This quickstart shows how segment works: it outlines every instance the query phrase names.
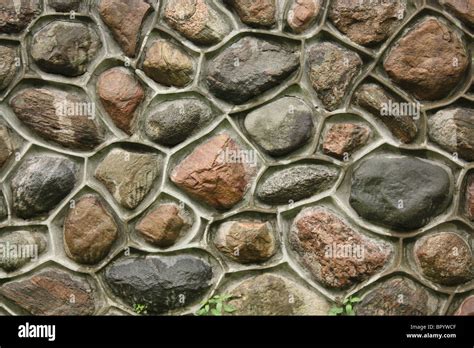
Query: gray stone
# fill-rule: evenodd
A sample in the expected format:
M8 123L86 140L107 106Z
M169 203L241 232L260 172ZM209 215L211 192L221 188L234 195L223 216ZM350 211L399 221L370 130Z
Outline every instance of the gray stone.
M48 0L48 3L50 7L51 7L58 12L63 12L78 11L80 6L81 0Z
M296 51L282 44L271 41L253 37L244 37L226 49L214 58L209 64L207 74L207 83L211 92L219 98L237 104L242 104L272 88L279 84L299 68L299 53Z
M244 125L253 140L269 154L275 156L279 156L287 154L301 147L309 140L313 133L314 129L312 118L312 110L308 105L298 98L294 97L283 97L264 106L248 114L245 119Z
M7 219L8 215L8 206L4 195L2 191L0 191L0 221Z
M3 45L0 45L0 91L1 91L7 88L13 80L17 71L18 67L17 66L18 60L20 56L15 47Z
M0 170L4 166L11 157L16 149L17 149L17 145L16 140L12 131L9 126L0 121Z
M71 191L75 185L78 169L76 164L68 159L60 157L42 155L27 158L20 166L12 178L11 182L13 205L13 209L17 216L26 219L36 217L51 210L65 198Z
M357 315L367 315L371 316L375 315L386 316L403 316L407 315L416 316L434 315L437 311L438 301L430 295L428 291L411 280L403 277L404 278L394 278L380 284L363 297L362 301L356 306L356 311Z
M452 200L452 190L449 175L442 167L413 157L378 155L362 162L354 171L352 175L352 184L349 202L359 215L372 222L400 230L411 230L424 226L434 217L444 211Z
M323 296L279 275L267 273L249 278L237 284L230 292L233 297L228 303L237 309L232 315L248 315L252 316L259 315L274 315L278 316L293 315L326 315L329 310L329 303Z
M35 259L46 249L47 241L44 235L40 233L23 230L24 231L16 231L4 234L0 237L0 249L2 252L0 258L0 267L7 272L11 272L17 270L31 261L36 261ZM18 253L19 250L27 250L31 252L30 254L26 253Z
M42 2L37 0L21 0L21 2L14 0L2 0L0 3L0 33L13 34L19 33L25 29L31 22L35 18L42 12Z
M296 201L304 199L328 189L334 184L338 176L338 170L322 165L296 165L289 168L278 170L265 178L259 184L257 188L257 197L262 201L268 204L288 204L292 201Z
M453 107L439 111L428 119L429 133L430 139L436 143L442 148L451 153L457 153L460 158L469 161L474 161L474 109L462 107Z
M108 190L117 201L121 205L128 209L133 209L137 207L152 188L154 181L158 175L160 170L160 159L158 155L147 153L134 152L117 148L110 151L97 167L94 176L105 185Z
M402 102L377 84L373 83L366 83L359 87L355 94L355 99L357 104L368 111L386 126L392 134L395 137L403 143L410 143L415 140L418 130L414 117L418 117L421 115L410 115L406 113L394 113L388 105L401 105L407 102ZM391 111L388 113L384 112L386 111Z
M59 74L72 77L79 76L85 73L89 67L89 63L93 60L101 46L101 43L97 32L88 25L76 22L58 21L54 21L45 26L33 36L31 48L31 56L40 69L46 72L51 73Z
M62 90L58 88L46 87L48 88L26 88L17 93L10 101L10 105L17 117L29 128L42 137L65 147L77 150L92 150L104 140L104 129L95 117L95 105L80 93L73 93Z
M212 7L212 2L207 0L174 0L168 2L164 12L164 19L169 26L176 30L186 38L198 44L207 45L211 45L219 43L231 30L228 20Z
M211 265L198 257L189 255L175 255L171 256L161 256L131 257L120 259L107 267L105 273L105 280L115 295L131 306L135 304L141 304L146 306L148 314L158 314L190 305L201 299L210 288L213 275L213 271Z
M166 101L158 105L145 119L144 129L147 136L156 143L167 146L174 146L184 141L191 135L209 123L212 118L212 111L206 103L196 98L184 98L171 101Z
M308 53L308 72L311 83L319 98L326 109L332 111L340 107L344 97L348 91L351 84L356 76L360 73L362 65L362 61L358 54L331 42L323 42L315 44L311 47Z

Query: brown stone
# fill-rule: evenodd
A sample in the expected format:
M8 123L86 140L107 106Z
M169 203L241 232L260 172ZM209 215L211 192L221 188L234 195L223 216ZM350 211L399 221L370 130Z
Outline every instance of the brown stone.
M455 31L436 18L428 17L414 27L398 41L390 51L384 63L384 67L390 78L417 98L423 100L436 100L448 96L463 79L469 66L469 55L462 41Z
M231 315L248 315L252 316L261 315L275 315L279 316L292 315L326 315L329 310L329 303L323 296L279 275L266 273L246 279L233 288L229 292L233 297L228 303L236 309Z
M443 232L438 234L432 235L419 239L415 245L415 255L420 268L423 274L435 282L445 285L455 285L464 283L474 278L473 257L472 251L466 241L458 235L454 233Z
M182 49L164 40L156 40L148 50L143 65L143 69L146 74L155 81L166 86L184 87L192 81L194 72L193 63L193 59Z
M287 22L291 29L296 33L301 33L311 26L314 22L318 15L321 9L321 0L293 0L288 12L287 18Z
M140 30L144 19L151 7L148 3L143 0L102 0L99 5L99 12L102 19L112 32L115 39L119 44L127 56L135 57L140 34Z
M392 134L395 137L403 143L410 143L415 140L418 130L418 129L415 119L421 115L410 115L405 113L399 114L385 113L384 109L389 110L388 105L400 105L401 101L393 96L393 95L377 84L373 83L366 83L359 87L355 94L355 99L357 104L368 111L384 124Z
M230 32L231 28L227 22L210 4L209 0L174 0L168 2L164 12L164 19L170 27L176 30L186 38L198 44L209 45L217 44Z
M459 316L474 316L474 295L470 295L472 296L467 297L461 304L458 309L454 314L454 315Z
M17 147L15 140L13 137L13 133L11 129L4 123L0 123L0 168L2 168L5 164L11 157L13 153Z
M385 316L403 316L407 315L418 316L434 315L437 310L438 302L435 298L431 297L428 291L411 280L403 277L404 278L394 278L380 284L363 297L362 301L356 306L356 311L357 315L365 315L372 316L376 315Z
M330 111L334 111L340 106L354 79L359 73L362 65L362 61L358 54L331 42L320 42L311 47L308 54L308 60L309 76L312 86L326 109Z
M465 195L465 212L468 218L472 221L474 221L474 173L470 173L467 177L466 186L465 185L466 190Z
M18 69L17 65L20 61L18 60L20 57L19 53L15 47L4 45L0 45L0 91L5 90L10 84L13 80Z
M192 196L205 203L217 209L228 209L242 200L249 185L249 175L250 171L246 164L241 161L227 161L225 154L239 154L241 150L240 146L226 133L222 133L213 137L204 143L196 147L192 153L190 154L175 167L170 177L175 184Z
M135 112L138 107L144 98L144 91L141 85L131 72L124 68L119 67L110 69L101 74L97 83L97 93L105 109L117 127L124 131L129 135L133 133L133 122L135 118Z
M120 148L115 148L108 153L98 166L94 175L99 181L103 183L115 199L123 206L128 209L135 209L150 191L160 171L160 156L153 154L128 151Z
M266 261L273 256L276 250L276 243L271 224L267 222L247 220L241 221L229 221L220 225L215 237L214 243L218 250L223 253L228 257L240 263L250 263Z
M10 105L18 118L27 126L42 137L66 147L78 150L92 150L102 142L104 138L104 131L102 127L95 119L95 106L84 97L54 88L26 88L15 95L10 101Z
M42 10L41 6L42 2L37 0L21 0L21 2L14 0L0 0L0 33L4 33L8 34L21 32L27 27L32 20L40 14ZM20 6L16 7L18 3Z
M75 261L82 264L94 264L102 260L110 251L113 244L118 236L118 227L111 213L107 210L99 197L95 195L85 195L75 202L75 206L71 207L64 221L64 237L65 249L68 256Z
M456 17L469 26L469 27L474 28L474 2L471 0L440 0L440 3L450 12Z
M49 268L22 280L16 280L3 284L0 288L0 294L27 312L31 315L66 315L70 316L85 315L93 315L97 307L94 291L86 277L72 276L62 270L53 269Z
M369 238L354 230L339 217L326 208L316 207L303 209L296 217L292 225L290 236L290 244L293 250L298 254L300 263L310 272L314 278L326 286L332 288L342 289L363 281L382 269L388 262L392 253L392 247L387 243Z
M276 23L276 0L227 0L227 2L237 13L242 22L250 26L255 27L273 27Z
M388 38L400 24L404 17L406 9L406 5L404 0L391 0L387 1L379 0L375 1L367 0L334 0L330 2L329 18L336 27L353 41L361 45L370 46L382 42Z
M162 204L145 215L137 225L135 229L140 233L147 242L159 247L168 247L173 245L184 231L190 226L191 221L187 218L176 204L170 203L168 204Z
M323 144L323 152L328 155L335 157L342 160L346 155L350 155L355 151L367 143L371 133L370 128L352 123L339 123L331 126L325 136Z

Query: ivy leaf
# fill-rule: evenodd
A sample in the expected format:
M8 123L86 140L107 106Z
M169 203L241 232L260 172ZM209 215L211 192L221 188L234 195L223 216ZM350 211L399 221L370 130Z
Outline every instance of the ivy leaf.
M352 306L351 304L347 304L345 307L346 313L348 313L348 314L352 312Z
M351 303L356 303L361 301L361 298L357 297L352 297L350 300Z
M230 305L224 304L224 308L225 312L231 313L237 310L236 309L234 306Z
M218 302L216 306L216 310L220 313L222 313L222 309L223 305L222 302Z
M211 313L215 316L221 316L222 314L218 311L216 310L218 309L213 308L212 310L211 308Z

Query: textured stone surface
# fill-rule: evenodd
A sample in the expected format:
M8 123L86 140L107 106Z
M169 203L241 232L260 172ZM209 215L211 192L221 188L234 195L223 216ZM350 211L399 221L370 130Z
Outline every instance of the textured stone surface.
M166 204L162 204L155 208L145 215L135 227L136 231L148 242L159 247L169 247L176 243L177 239L189 229L192 222L182 209L173 203L168 203Z
M417 135L418 129L415 119L420 116L403 112L394 113L389 106L392 105L398 105L400 110L400 103L405 103L396 98L379 85L374 83L367 83L360 86L355 93L355 99L357 104L368 111L386 126L393 136L404 143L410 143L414 141ZM388 114L385 111L391 110Z
M472 221L474 221L474 173L471 172L467 177L466 180L465 190L464 201L464 211L467 217Z
M251 169L247 163L242 163L243 160L234 159L225 154L232 154L238 156L239 152L243 150L227 133L221 133L211 138L206 142L195 147L193 151L174 168L170 176L171 181L176 185L198 200L207 204L217 209L228 209L241 201L246 193L249 184Z
M466 315L473 316L474 314L474 296L470 295L472 296L467 297L461 304L458 309L455 313L454 315L459 315L457 316Z
M143 0L101 0L99 6L99 12L102 19L112 32L115 39L119 44L126 55L132 57L136 54L142 23L151 6Z
M12 272L22 267L28 263L36 261L42 252L44 252L47 246L47 241L45 236L41 233L22 230L0 235L0 268L7 272Z
M10 105L17 117L29 128L37 134L46 139L57 143L65 147L72 148L79 150L92 150L104 140L104 129L95 118L95 110L94 106L88 99L81 95L74 93L63 91L57 88L47 87L49 88L26 88L16 94L10 101Z
M71 191L75 185L78 173L78 169L76 164L67 158L45 155L40 156L32 156L26 159L18 168L11 181L13 208L16 215L24 219L29 219L48 212L63 200Z
M159 314L191 304L202 298L209 289L211 285L213 274L213 269L209 263L195 256L187 255L174 255L172 256L149 256L145 258L131 257L120 259L108 266L105 272L105 280L115 294L131 306L138 304L146 305L148 314Z
M254 37L244 37L227 48L210 61L207 71L207 83L211 92L219 98L237 104L242 104L270 89L276 86L298 69L299 65L299 54L285 45L276 42Z
M438 234L428 236L417 241L414 252L422 272L427 277L437 283L445 285L457 285L468 281L474 278L473 253L466 240L454 233L443 232Z
M22 280L17 280L5 283L0 288L0 294L2 295L31 315L92 315L98 306L97 299L94 288L92 288L88 280L83 277L74 276L73 277L64 271L50 268L42 271Z
M295 97L283 97L251 112L245 118L244 125L251 138L270 155L279 156L287 154L299 148L307 143L314 131L311 108L304 102L300 99Z
M230 294L235 297L229 303L236 308L235 315L277 315L281 316L290 315L326 315L329 310L329 303L320 295L303 287L292 281L281 276L267 273L244 280L231 290Z
M345 221L328 209L319 207L303 209L295 218L292 225L289 239L291 247L297 254L301 263L317 281L330 288L343 289L367 279L382 269L388 262L393 248L387 243L372 239L352 229Z
M332 168L322 165L296 165L285 169L278 170L265 178L259 183L256 194L259 199L264 202L270 204L288 204L292 201L297 201L314 195L328 189L337 181L338 171Z
M86 24L76 22L58 21L50 22L34 35L31 46L31 56L40 69L48 73L59 74L72 77L81 75L86 72L90 62L95 58L101 46L100 40L96 31Z
M164 11L164 19L168 25L177 31L186 38L198 44L207 45L212 45L219 42L229 33L231 29L226 18L212 7L211 2L207 0L174 0L168 2Z
M405 15L406 6L404 0L378 1L333 0L331 4L329 12L329 17L331 21L340 31L348 36L353 41L361 45L368 46L376 44L384 41L391 35L401 22Z
M0 191L0 221L7 219L8 215L8 206L4 196L3 192Z
M456 17L463 22L469 26L469 27L474 28L474 5L471 0L439 0L440 3L450 12Z
M10 127L0 121L0 168L2 168L11 157L16 149L17 145L12 131Z
M13 0L2 0L0 4L0 33L5 33L9 34L14 33L18 33L24 30L30 23L30 22L40 14L42 10L41 2L36 0L23 0L20 2Z
M268 222L253 220L242 220L238 221L231 221L225 222L219 226L218 230L214 239L214 243L218 250L230 258L240 263L251 263L265 261L272 257L276 251L276 242L272 225Z
M330 42L321 42L313 45L308 52L308 73L312 86L326 109L333 111L339 107L353 80L361 70L362 61L358 54L341 47L340 45Z
M0 45L0 91L5 90L10 84L13 80L17 71L17 64L21 62L17 59L20 59L19 53L15 47L6 45Z
M189 84L193 78L194 71L192 58L183 50L177 46L164 40L156 40L150 47L147 52L143 65L143 69L146 74L155 81L166 86L183 87Z
M161 167L159 156L151 153L143 153L116 148L110 151L97 167L94 176L105 185L108 190L117 201L121 205L128 209L132 209L136 208L150 191L160 171Z
M292 0L289 9L287 16L287 22L292 31L296 33L301 33L310 27L314 23L320 12L322 3L322 0Z
M349 156L354 152L366 144L371 134L370 128L353 123L338 123L333 125L327 130L322 147L325 154L341 159L345 159L345 156Z
M68 256L75 261L82 264L94 264L106 257L118 235L118 227L113 217L101 201L99 197L95 195L86 195L74 202L74 206L70 208L64 221L64 243L66 252Z
M394 278L382 283L377 287L364 296L362 301L357 305L356 309L357 315L394 315L398 316L407 315L417 316L424 315L433 315L436 311L436 300L430 297L429 292L408 278Z
M447 151L453 153L457 153L460 158L469 161L474 161L474 109L461 107L452 107L437 112L428 119L429 137L431 140Z
M434 217L446 209L452 198L452 191L448 173L441 167L414 157L378 155L362 162L354 171L352 175L352 184L349 202L359 215L368 220L394 229L411 230L424 226Z
M389 77L407 91L412 93L417 98L423 100L436 100L448 96L464 77L469 64L469 55L463 43L456 32L436 18L428 17L418 24L400 39L390 51L384 62L384 67Z
M101 74L97 82L97 93L104 108L115 124L119 128L129 135L133 133L133 125L137 109L144 98L144 89L140 83L131 72L124 68L117 67L108 70Z
M54 9L59 12L63 12L78 11L80 6L81 0L48 0L48 5L52 7Z
M226 2L238 15L241 21L246 24L253 27L263 27L268 28L273 27L276 23L276 17L277 5L276 0L226 0Z
M167 146L174 146L184 141L195 132L199 130L210 122L212 118L212 111L206 103L199 99L195 98L183 98L161 103L146 116L144 128L146 134L150 139L159 144Z

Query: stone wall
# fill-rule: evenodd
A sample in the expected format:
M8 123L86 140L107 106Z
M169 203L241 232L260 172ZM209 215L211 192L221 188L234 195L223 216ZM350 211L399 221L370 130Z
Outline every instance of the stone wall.
M474 314L473 243L474 209L474 121L472 71L474 12L471 0L215 0L43 0L0 1L0 172L2 183L0 247L0 313L45 315L156 314L193 314L200 308L199 303L216 295L228 295L222 313L286 315L325 314L345 298L362 298L355 306L357 315L442 314Z

